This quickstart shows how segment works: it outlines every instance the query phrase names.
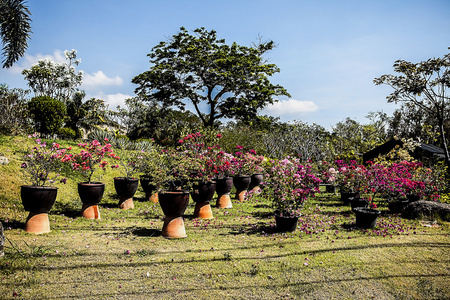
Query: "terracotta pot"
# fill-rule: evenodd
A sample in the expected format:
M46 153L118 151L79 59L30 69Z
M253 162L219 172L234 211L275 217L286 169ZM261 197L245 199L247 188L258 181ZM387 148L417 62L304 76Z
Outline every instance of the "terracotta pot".
M356 226L362 228L373 228L376 224L376 222L378 218L381 213L379 210L367 208L359 207L354 209L355 214L356 218Z
M251 174L251 179L250 184L248 189L253 191L253 193L258 194L261 192L260 184L262 183L264 177L263 174L253 174L252 176Z
M174 191L162 191L158 193L159 203L162 209L165 216L164 224L162 230L162 236L166 238L183 238L187 237L184 224L183 217L182 217L186 209L189 202L189 191L183 190L176 190Z
M193 199L196 203L194 211L194 218L210 219L213 218L212 210L211 209L210 202L213 198L216 190L216 181L211 181L209 182L199 182L194 185L194 190L192 194L191 194Z
M275 216L277 231L282 232L293 232L296 230L298 221L298 217L288 217L276 215Z
M232 189L233 185L233 178L231 177L224 177L226 178L218 179L216 181L216 192L218 196L216 204L216 207L225 208L232 208L232 202L230 197L230 193Z
M140 183L143 190L146 196L145 197L147 200L155 203L158 202L158 193L157 189L158 189L156 185L149 183L152 181L151 177L145 176L141 176L140 179Z
M245 200L245 197L251 181L251 176L247 175L242 175L244 176L237 176L233 177L233 183L236 189L235 199L237 199L241 202Z
M57 195L58 188L54 187L24 186L21 186L21 197L23 205L25 210L30 212L25 225L25 231L32 233L39 234L50 232L50 226L48 217L48 213L52 207L56 199Z
M103 196L105 188L105 184L98 182L83 182L78 184L78 192L81 200L83 204L81 214L84 218L91 219L100 219L100 214L98 205L100 202Z
M119 208L124 209L134 209L133 197L137 190L139 184L139 180L137 178L115 177L114 182L115 190L119 197Z

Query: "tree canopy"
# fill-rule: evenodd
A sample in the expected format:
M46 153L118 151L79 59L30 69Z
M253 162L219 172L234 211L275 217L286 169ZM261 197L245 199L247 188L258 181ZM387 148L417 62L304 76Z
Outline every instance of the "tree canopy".
M394 64L394 71L401 75L395 75L387 74L373 80L376 85L385 84L395 89L387 98L388 102L397 102L407 103L416 107L422 112L431 118L436 120L441 141L441 145L444 149L447 163L450 167L450 160L444 124L449 118L449 113L450 97L448 94L448 88L450 88L450 52L441 58L433 58L417 63L408 62L404 60L397 60Z
M255 116L259 110L275 101L274 96L290 96L282 86L272 84L267 78L280 71L276 65L267 63L262 56L275 46L273 41L265 42L260 42L251 47L241 46L236 43L226 45L224 39L218 39L215 30L207 31L204 27L194 30L195 35L191 35L185 28L181 27L179 33L153 47L149 57L152 65L149 70L133 78L132 82L138 85L135 92L146 100L156 100L166 107L175 106L183 110L186 105L186 99L192 103L196 112L205 126L214 126L216 120L221 118L250 119ZM201 103L206 103L210 109L207 113L202 112Z
M82 72L76 72L74 65L78 65L81 60L77 59L76 50L66 51L64 53L67 63L56 63L46 60L39 60L37 64L33 65L30 69L25 69L21 72L36 96L48 96L66 103L74 95L77 90L77 87L81 85L83 76Z

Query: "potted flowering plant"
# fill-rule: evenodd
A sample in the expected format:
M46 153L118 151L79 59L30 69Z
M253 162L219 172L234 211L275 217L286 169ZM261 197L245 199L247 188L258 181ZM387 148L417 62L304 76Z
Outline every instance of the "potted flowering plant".
M312 174L311 166L301 164L300 160L296 158L288 157L282 160L275 160L271 161L272 166L269 171L267 180L272 188L273 196L273 205L277 227L281 231L295 231L300 211L308 197L314 196L315 192L318 192L317 184L322 181Z
M251 183L251 175L256 174L260 174L263 170L261 165L264 158L261 156L256 156L254 149L243 153L243 146L236 146L237 150L234 155L231 161L231 172L234 176L233 183L236 189L236 194L235 198L241 201L244 200ZM256 185L256 177L254 183Z
M335 161L337 167L335 179L340 188L341 200L347 205L351 198L356 198L360 195L358 193L360 189L361 182L363 181L365 174L365 167L361 165L358 165L356 161L352 161L348 164L341 160Z
M96 140L89 143L81 143L77 145L81 148L80 152L72 155L71 158L73 172L78 172L78 174L86 181L78 183L78 192L83 205L81 215L86 218L91 219L100 219L98 204L102 199L105 187L104 183L97 181L93 181L93 175L98 170L106 171L106 167L108 163L107 158L109 157L114 159L117 158L111 146L106 138L103 144Z
M209 146L206 145L206 137L199 132L194 134L189 134L179 141L178 152L185 162L189 162L190 180L192 184L191 196L195 203L194 216L196 218L208 219L213 217L210 202L213 198L216 188L216 178L219 172L216 163L216 154L220 149L219 145Z
M27 184L21 186L21 197L25 210L30 212L26 222L25 231L38 234L43 233L50 232L48 213L52 207L57 197L57 188L52 186L56 182L66 183L66 178L59 175L64 166L63 162L66 156L67 149L62 148L56 143L48 144L34 135L28 138L35 138L36 145L30 149L26 150L23 156L23 162L21 165L21 169L24 180Z
M258 194L261 192L260 185L262 182L264 177L263 175L264 169L263 164L265 160L264 156L258 155L257 154L255 150L251 149L250 149L247 154L246 159L247 159L252 162L251 163L251 179L249 187L249 191L251 191L256 194Z
M142 158L139 172L141 173L140 178L141 187L142 187L146 195L146 199L147 199L155 203L158 202L158 193L162 186L162 184L166 179L168 171L162 157L163 155L162 149L155 145L142 153Z
M329 163L323 160L320 164L320 169L321 177L327 193L336 193L336 185L337 177L339 174L338 170L334 166Z
M223 208L232 208L232 202L230 197L230 193L232 189L233 185L233 177L230 176L231 172L231 162L234 156L222 150L216 152L215 161L215 166L217 171L216 188L217 196L216 207Z
M135 176L141 171L143 162L143 151L133 151L129 150L116 153L116 154L120 155L115 158L119 160L119 164L112 167L119 168L122 172L124 176L120 177L114 177L114 186L117 193L119 197L119 208L124 209L130 209L134 208L133 197L137 190L139 183L139 179Z
M161 161L165 175L165 179L161 184L161 189L158 194L159 203L165 216L162 232L162 236L169 239L178 238L186 238L186 233L183 219L183 215L189 202L190 188L192 187L191 170L196 167L197 163L187 160L186 157L175 150L164 150L161 154Z

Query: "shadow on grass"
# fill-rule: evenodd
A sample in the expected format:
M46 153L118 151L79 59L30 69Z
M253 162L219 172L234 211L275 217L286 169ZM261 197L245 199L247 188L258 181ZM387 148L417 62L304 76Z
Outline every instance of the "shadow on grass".
M337 283L343 283L364 284L365 281L372 280L378 281L399 278L418 279L427 278L430 283L432 279L439 278L449 278L450 275L443 273L438 274L404 274L380 276L362 276L355 278L317 280L299 279L294 282L277 284L267 284L262 288L269 290L282 290L288 287L299 287L303 286L308 287L312 285L319 285ZM246 292L261 289L262 285L254 285L249 284L234 286L229 285L226 287L220 286L209 286L182 288L147 289L144 291L136 291L120 293L121 297L126 296L131 298L141 296L152 298L157 297L166 296L170 294L189 295L188 293L204 292L206 290L211 292L215 291L223 293L223 290L227 290L231 291L236 290L242 290ZM91 292L90 295L99 298L112 298L117 297L117 293L99 293ZM444 293L445 292L437 291L438 298L432 298L435 299L448 299ZM73 296L64 296L67 298L78 299L79 295ZM46 299L60 299L60 296L53 296ZM115 280L120 283L119 279Z
M152 229L144 228L140 227L142 228L135 228L131 230L131 233L134 235L141 237L158 237L162 235L161 231L156 229Z
M330 216L338 216L348 217L352 215L353 215L353 213L349 207L348 210L332 211L325 211L321 210L317 212L321 214L323 215Z
M7 219L1 218L0 221L2 223L4 230L22 229L24 229L25 223L21 222L22 221Z
M266 219L273 218L274 214L273 211L256 211L251 213L253 217L258 218L262 218Z

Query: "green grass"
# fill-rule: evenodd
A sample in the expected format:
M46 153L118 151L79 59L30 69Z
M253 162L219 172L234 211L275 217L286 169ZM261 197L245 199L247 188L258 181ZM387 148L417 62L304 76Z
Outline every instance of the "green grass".
M0 294L2 299L46 299L198 299L450 299L450 223L440 221L437 227L427 227L419 220L406 220L397 215L390 215L384 203L379 203L383 213L374 229L362 230L354 227L355 219L348 206L342 206L337 195L321 194L307 203L295 233L279 233L274 230L275 223L268 200L261 196L242 203L233 202L233 209L213 208L214 218L208 221L192 218L194 207L192 201L185 213L187 239L165 240L161 235L163 215L159 205L143 201L144 193L139 189L135 197L135 209L124 211L117 208L118 200L115 194L112 181L113 173L106 174L104 178L107 188L101 207L101 220L86 220L78 216L81 204L76 193L76 182L70 182L60 188L57 202L49 216L52 232L38 236L24 232L22 228L27 216L19 199L19 183L13 173L12 165L0 166L0 171L9 180L0 187L0 219L5 227L6 243L5 256L0 259ZM7 153L4 142L0 147L0 153ZM20 147L10 143L9 148Z

